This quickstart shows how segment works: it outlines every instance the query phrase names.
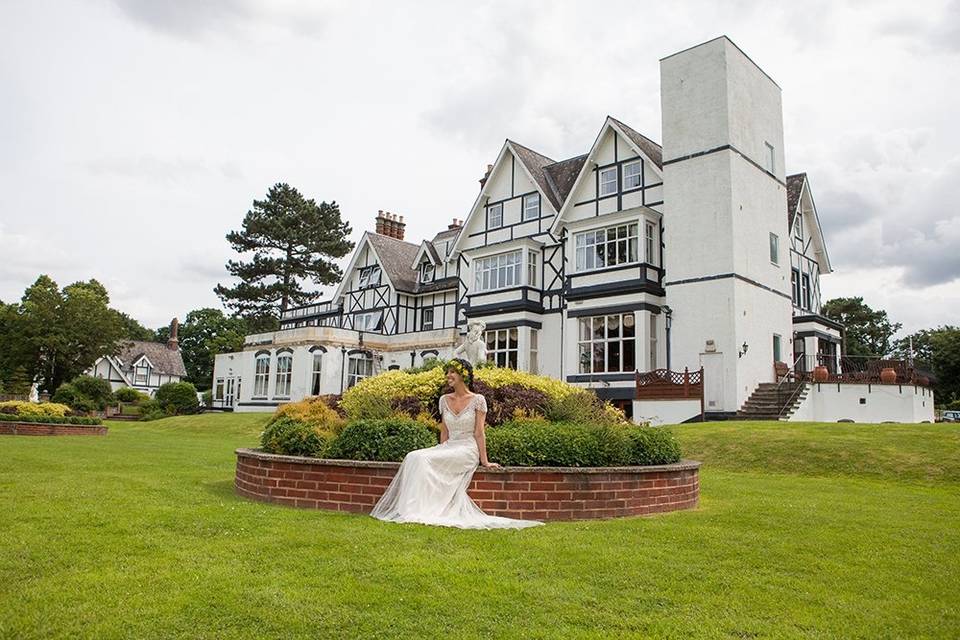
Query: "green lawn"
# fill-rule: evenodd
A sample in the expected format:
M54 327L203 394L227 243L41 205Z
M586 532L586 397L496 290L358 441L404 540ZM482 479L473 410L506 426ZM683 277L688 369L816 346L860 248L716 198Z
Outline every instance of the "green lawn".
M148 423L111 423L108 437L0 437L0 638L243 638L418 637L909 638L960 637L960 428L955 425L834 425L722 423L677 427L687 457L704 460L700 509L646 518L554 524L521 531L471 531L383 523L366 516L307 511L249 502L233 496L233 448L255 445L264 415L199 415Z

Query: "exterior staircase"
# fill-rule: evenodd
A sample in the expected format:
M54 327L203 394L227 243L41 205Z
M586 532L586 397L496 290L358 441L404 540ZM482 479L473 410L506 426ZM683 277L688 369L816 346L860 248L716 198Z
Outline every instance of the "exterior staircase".
M794 413L806 396L809 386L803 382L784 382L779 385L775 383L761 383L748 399L737 413L736 418L742 420L787 420Z

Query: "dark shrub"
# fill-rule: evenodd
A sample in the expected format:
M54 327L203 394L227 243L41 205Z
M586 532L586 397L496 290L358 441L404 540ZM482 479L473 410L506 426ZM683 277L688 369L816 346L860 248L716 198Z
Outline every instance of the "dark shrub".
M169 415L178 415L196 413L199 407L196 389L192 383L186 382L172 382L161 385L155 394L154 398L162 410Z
M69 406L72 410L81 413L86 413L96 410L97 406L94 401L82 393L71 383L63 383L57 389L51 398L51 401Z
M71 383L78 392L90 399L98 410L104 410L108 404L112 403L114 399L111 385L106 379L92 376L82 375L74 378Z
M268 453L316 457L323 457L331 438L330 434L312 425L287 417L279 417L268 424L261 436L261 448Z
M116 401L130 403L144 401L150 397L148 395L133 388L129 387L121 387L114 392L114 397Z
M346 413L341 406L342 395L338 394L327 394L325 395L317 396L326 406L332 409L342 418L346 417Z
M651 465L675 463L680 459L680 449L670 429L621 425L607 425L564 423L525 420L509 422L487 432L486 442L489 458L504 465L527 466L570 466L575 467L598 466Z
M205 407L211 407L213 403L213 395L212 390L207 390L202 393L202 405Z
M670 464L679 461L681 457L680 447L672 431L667 428L644 426L629 429L629 436L631 440L631 454L632 464L641 465L649 465Z
M438 416L438 412L435 408L431 411L420 399L414 396L405 396L393 400L392 407L395 413L404 415L413 418L425 411L431 415Z
M391 418L378 420L363 420L351 423L343 431L331 444L327 454L328 458L356 460L401 461L407 453L413 450L430 447L437 444L436 436L424 425L413 420L401 418Z
M498 426L514 418L517 411L519 410L529 415L543 415L544 408L547 402L547 396L542 391L520 384L509 384L494 388L477 379L473 386L474 392L482 395L486 398L488 409L486 421L489 426Z
M140 411L140 421L149 421L168 417L168 415L154 398L149 398L139 403Z

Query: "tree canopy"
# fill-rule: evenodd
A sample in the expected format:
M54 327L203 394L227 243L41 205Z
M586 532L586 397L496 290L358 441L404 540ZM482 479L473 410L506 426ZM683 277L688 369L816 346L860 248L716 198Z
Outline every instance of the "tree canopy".
M876 356L881 357L889 355L892 349L892 338L901 328L901 323L891 323L886 311L873 309L865 304L862 297L852 297L848 298L835 298L828 301L822 306L822 313L829 318L836 320L845 327L845 354L853 356Z
M349 223L343 221L336 202L318 204L312 199L307 199L296 189L285 183L279 183L270 188L264 200L254 200L242 223L242 230L229 232L226 237L234 250L242 254L253 254L249 260L229 260L226 265L228 273L240 281L232 286L217 284L214 290L226 307L247 318L279 318L281 312L288 308L308 304L317 300L320 293L304 290L303 283L308 282L318 285L331 285L341 280L342 271L332 260L342 257L353 249L354 243L348 239L351 229Z

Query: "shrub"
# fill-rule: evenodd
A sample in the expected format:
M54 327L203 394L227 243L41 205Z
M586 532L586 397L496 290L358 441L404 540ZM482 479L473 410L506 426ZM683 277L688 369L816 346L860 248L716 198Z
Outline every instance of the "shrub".
M141 401L139 405L140 409L140 415L139 419L142 421L150 421L168 417L168 415L160 405L156 399L152 398L148 398L148 399Z
M213 403L213 395L212 390L207 390L202 393L202 405L205 407L211 407Z
M362 420L348 424L341 434L332 442L327 453L329 458L356 460L401 461L407 453L413 450L430 447L437 444L436 436L426 425L411 419L399 418L378 420Z
M600 466L622 466L630 463L631 442L626 428L597 425L588 425L567 423L553 424L543 421L523 421L519 423L508 423L487 432L486 444L489 458L505 465L526 466L564 466L577 467Z
M9 421L48 424L66 424L89 425L101 425L102 421L100 417L77 416L37 415L31 415L15 416L7 414L0 414L0 421Z
M34 403L26 401L6 401L0 403L0 413L9 415L20 416L41 416L62 417L67 415L70 411L70 406L63 404L50 402L38 403Z
M516 383L512 383L497 387L492 387L485 382L479 380L474 383L474 391L485 396L488 405L487 424L491 426L496 426L520 416L543 416L544 408L547 401L547 395L539 389Z
M426 410L435 413L438 398L445 390L444 361L438 361L438 365L405 371L388 371L362 380L343 394L342 403L346 415L353 420L384 418L392 414L394 401L406 402L406 398L413 397L420 401ZM559 399L580 391L577 387L553 378L497 367L475 368L475 387L490 391L509 386L514 389L522 388L539 392L549 399Z
M338 394L324 394L326 395L315 396L341 417L341 418L345 418L346 414L341 404L342 400L342 396Z
M114 392L114 397L117 402L124 402L131 403L146 401L150 396L131 387L121 387Z
M72 386L81 394L90 400L98 410L102 411L112 402L114 397L111 385L106 379L87 375L82 375L74 378L71 382Z
M165 414L170 415L179 415L197 412L199 406L196 389L192 383L186 382L172 382L161 385L156 392L154 398Z
M567 422L585 424L589 423L610 425L625 424L629 423L622 411L613 406L608 402L603 401L592 391L581 389L564 397L547 399L544 409L544 414L547 419L553 422Z
M342 431L345 423L343 419L319 397L310 397L300 401L281 405L277 410L271 420L289 419L318 429L331 435L335 435Z
M644 426L629 429L628 433L631 440L631 456L632 464L643 465L651 465L670 464L679 461L681 457L681 450L673 432L667 428L661 427Z
M81 392L71 383L63 383L57 389L51 398L53 402L67 405L76 412L85 413L96 410L96 403L91 399Z
M303 456L322 457L332 437L330 433L326 432L314 425L301 422L290 417L281 416L272 420L266 427L261 435L261 448L268 453Z
M552 424L542 420L523 420L510 422L488 431L486 440L489 459L505 465L528 466L570 466L575 467L667 464L680 460L680 450L670 430L651 427L566 423Z

